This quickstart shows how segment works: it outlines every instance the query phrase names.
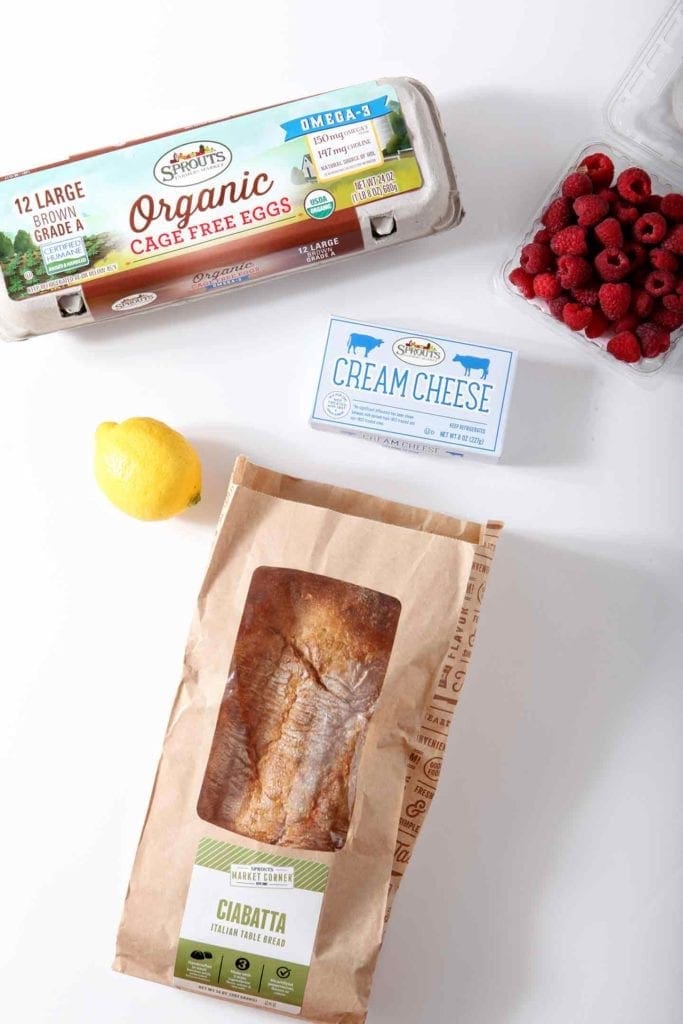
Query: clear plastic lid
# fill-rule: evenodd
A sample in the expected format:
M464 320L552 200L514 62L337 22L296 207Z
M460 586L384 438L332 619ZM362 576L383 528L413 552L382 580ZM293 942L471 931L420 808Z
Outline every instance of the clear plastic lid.
M642 150L652 159L662 162L671 170L676 168L678 178L683 177L683 0L676 0L659 22L620 82L608 104L607 119L612 129Z

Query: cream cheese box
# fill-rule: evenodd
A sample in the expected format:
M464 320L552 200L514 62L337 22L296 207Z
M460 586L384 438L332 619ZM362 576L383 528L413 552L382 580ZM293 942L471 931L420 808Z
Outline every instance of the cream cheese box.
M454 340L333 316L330 320L310 425L315 428L340 432L379 442L383 447L422 453L499 459L501 454L518 353L508 348Z

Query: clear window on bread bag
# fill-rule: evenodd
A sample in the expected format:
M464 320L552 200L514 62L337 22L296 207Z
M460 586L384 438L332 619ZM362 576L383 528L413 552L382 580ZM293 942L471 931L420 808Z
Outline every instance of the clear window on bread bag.
M344 846L353 809L357 768L369 723L379 699L396 633L401 606L397 598L344 581L304 571L263 566L253 571L197 806L199 817L217 826L265 843L319 851L334 851Z

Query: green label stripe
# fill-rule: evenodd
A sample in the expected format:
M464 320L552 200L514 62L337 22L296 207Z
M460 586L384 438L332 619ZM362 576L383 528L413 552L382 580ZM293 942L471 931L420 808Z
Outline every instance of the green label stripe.
M46 272L51 275L62 273L88 265L88 257L84 255L81 257L71 257L52 262L47 263L46 268Z
M290 867L294 869L294 888L323 893L327 883L329 870L328 866L318 862L283 856L277 854L265 853L204 837L200 840L195 864L229 873L232 864L265 864L277 867Z

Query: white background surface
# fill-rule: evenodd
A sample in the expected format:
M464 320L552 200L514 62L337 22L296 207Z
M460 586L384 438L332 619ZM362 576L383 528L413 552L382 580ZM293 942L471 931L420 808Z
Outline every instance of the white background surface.
M262 1014L113 974L109 968L120 909L181 664L184 641L233 457L238 450L273 467L472 517L501 517L507 521L440 790L397 904L374 984L370 1024L675 1024L682 1019L681 564L683 373L681 362L659 389L650 393L609 372L490 290L492 275L555 173L581 139L601 137L601 106L665 5L660 1L469 3L365 0L363 4L138 2L107 5L10 5L3 14L2 170L9 171L76 152L381 75L413 74L428 83L440 102L467 210L463 227L443 236L190 306L0 349L0 565L2 822L0 964L3 1016L14 1022L171 1024L270 1019ZM504 464L465 464L386 452L357 440L311 432L306 423L329 312L464 338L474 334L519 346L521 359ZM99 420L159 416L193 438L205 463L205 499L178 521L148 525L129 520L107 505L91 478L92 435Z

